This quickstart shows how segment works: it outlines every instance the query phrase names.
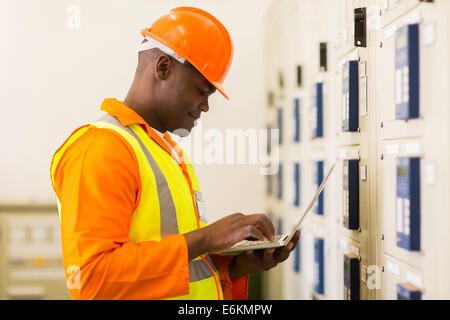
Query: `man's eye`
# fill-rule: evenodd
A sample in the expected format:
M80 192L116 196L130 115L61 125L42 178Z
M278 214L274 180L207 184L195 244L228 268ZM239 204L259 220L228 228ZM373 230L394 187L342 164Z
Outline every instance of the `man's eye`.
M200 95L205 95L207 92L206 91L201 89L202 88L197 87L197 89Z

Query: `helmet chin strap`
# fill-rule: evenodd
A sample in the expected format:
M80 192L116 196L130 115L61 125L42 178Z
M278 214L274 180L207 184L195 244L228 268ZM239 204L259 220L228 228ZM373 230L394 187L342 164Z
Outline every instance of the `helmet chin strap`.
M185 63L185 58L179 56L176 52L169 48L165 45L158 41L148 36L145 36L146 42L141 43L137 51L139 52L149 50L155 48L157 48L181 63Z

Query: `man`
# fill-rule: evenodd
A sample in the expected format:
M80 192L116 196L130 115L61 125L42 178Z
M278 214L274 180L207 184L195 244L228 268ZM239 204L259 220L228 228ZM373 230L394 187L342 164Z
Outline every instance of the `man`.
M138 65L133 83L124 101L105 99L101 109L109 113L98 122L78 128L55 154L51 169L52 183L57 196L60 214L64 266L70 292L74 299L245 299L247 295L248 274L270 269L287 258L297 243L299 234L284 248L233 255L212 254L228 248L244 239L273 240L274 226L264 214L246 215L235 213L207 226L200 187L187 157L173 141L169 133L179 129L188 133L202 113L209 110L208 98L217 89L226 97L222 85L232 60L233 46L228 33L221 23L207 12L194 8L175 8L142 32L145 38L139 50Z

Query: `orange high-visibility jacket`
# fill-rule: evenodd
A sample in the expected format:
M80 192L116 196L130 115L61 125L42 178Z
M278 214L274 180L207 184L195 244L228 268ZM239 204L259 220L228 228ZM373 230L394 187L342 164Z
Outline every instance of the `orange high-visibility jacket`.
M184 236L180 234L167 235L158 241L143 241L136 243L130 240L130 224L134 213L140 202L142 187L139 164L134 151L126 139L113 130L88 125L77 129L61 147L57 152L58 160L53 159L51 171L53 186L59 201L61 220L61 234L64 266L69 290L74 299L161 299L189 295L189 269L187 245ZM231 280L228 274L228 266L234 256L209 255L217 271L220 283L216 290L223 290L223 299L243 299L247 298L248 276ZM119 120L122 127L138 123L163 148L159 136L155 137L154 131L138 114L117 99L104 99L101 109Z

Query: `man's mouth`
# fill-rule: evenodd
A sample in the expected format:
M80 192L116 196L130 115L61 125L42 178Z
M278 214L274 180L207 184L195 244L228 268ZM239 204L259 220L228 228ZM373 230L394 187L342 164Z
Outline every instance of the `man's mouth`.
M190 112L187 114L195 120L198 120L200 117L200 115L195 115L194 113Z

